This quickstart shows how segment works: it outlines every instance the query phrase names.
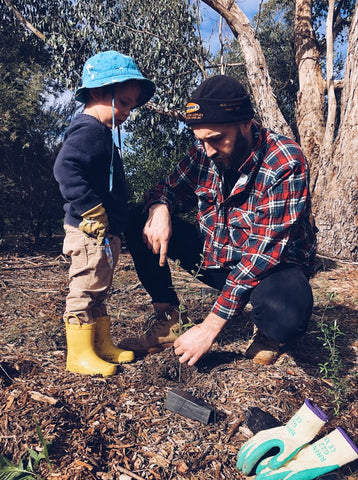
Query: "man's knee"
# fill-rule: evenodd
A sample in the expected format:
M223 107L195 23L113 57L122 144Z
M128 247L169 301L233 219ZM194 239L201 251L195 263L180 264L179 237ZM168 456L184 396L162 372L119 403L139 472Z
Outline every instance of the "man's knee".
M292 303L287 300L285 302L268 298L261 298L259 306L254 301L252 313L252 318L257 327L269 338L279 343L287 343L292 341L305 334L307 330L308 323L311 315L311 309L307 308L304 310L296 308L295 303Z
M269 338L280 343L286 343L292 341L306 333L313 306L312 290L307 279L299 268L291 268L273 274L264 279L253 292L250 298L251 303L253 307L252 316L254 322L261 331Z

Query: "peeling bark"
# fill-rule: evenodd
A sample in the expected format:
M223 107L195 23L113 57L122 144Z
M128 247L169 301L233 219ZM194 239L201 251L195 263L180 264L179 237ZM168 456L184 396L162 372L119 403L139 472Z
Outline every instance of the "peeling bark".
M255 102L258 115L265 126L290 137L293 138L293 133L283 116L279 108L271 86L271 81L266 62L260 45L257 39L247 17L233 0L202 0L208 5L224 17L229 26L240 45L245 60L247 76Z
M299 142L305 154L309 160L311 168L312 189L313 191L318 172L318 161L320 154L325 131L324 107L325 93L325 83L323 78L319 61L319 50L312 27L312 16L311 12L312 4L312 0L297 0L295 12L295 41L296 61L299 73L299 90L297 94L296 117L297 126L299 134Z
M325 154L322 158L315 190L314 207L316 222L319 229L319 250L335 258L358 260L358 100L358 5L351 23L345 76L344 80L341 105L341 120L338 135L330 152L326 150Z

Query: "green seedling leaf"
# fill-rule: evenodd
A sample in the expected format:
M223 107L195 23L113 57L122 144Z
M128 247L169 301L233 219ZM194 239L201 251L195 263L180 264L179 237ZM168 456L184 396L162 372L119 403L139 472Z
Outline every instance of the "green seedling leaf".
M34 472L23 468L23 463L21 460L18 467L14 465L4 456L0 455L0 480L23 480L34 479Z
M182 324L182 328L185 329L183 330L191 328L193 325L193 324L190 320L189 322L183 325Z
M42 447L41 456L37 463L41 460L44 459L46 460L49 465L50 461L48 451L48 445L50 445L50 443L48 443L44 437L40 427L36 418L34 418L37 433Z

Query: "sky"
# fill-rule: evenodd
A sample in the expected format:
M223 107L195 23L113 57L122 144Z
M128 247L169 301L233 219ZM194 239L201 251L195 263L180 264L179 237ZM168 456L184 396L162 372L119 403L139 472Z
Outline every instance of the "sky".
M201 1L199 5L201 17L202 17L201 30L202 38L210 48L210 52L214 53L218 50L220 45L219 40L219 15L211 8ZM238 6L249 19L251 21L254 16L258 11L261 0L235 0ZM234 37L226 24L224 30L224 35L228 35L231 40Z

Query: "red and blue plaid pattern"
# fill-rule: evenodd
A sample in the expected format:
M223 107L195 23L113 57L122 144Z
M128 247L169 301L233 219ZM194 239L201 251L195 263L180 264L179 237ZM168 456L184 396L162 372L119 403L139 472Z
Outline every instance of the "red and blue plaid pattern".
M172 212L181 202L193 195L197 196L198 208L197 218L204 240L203 256L203 268L227 268L231 270L224 287L212 310L217 315L228 320L238 315L247 302L251 291L271 268L281 263L293 263L301 266L307 274L312 274L316 247L316 241L314 229L310 222L311 208L309 189L309 172L307 162L298 144L291 140L254 124L253 126L255 142L251 155L239 169L239 177L229 196L224 198L224 180L213 161L208 158L201 143L195 142L188 154L165 180L154 187L146 195L147 206L156 203L166 203Z

